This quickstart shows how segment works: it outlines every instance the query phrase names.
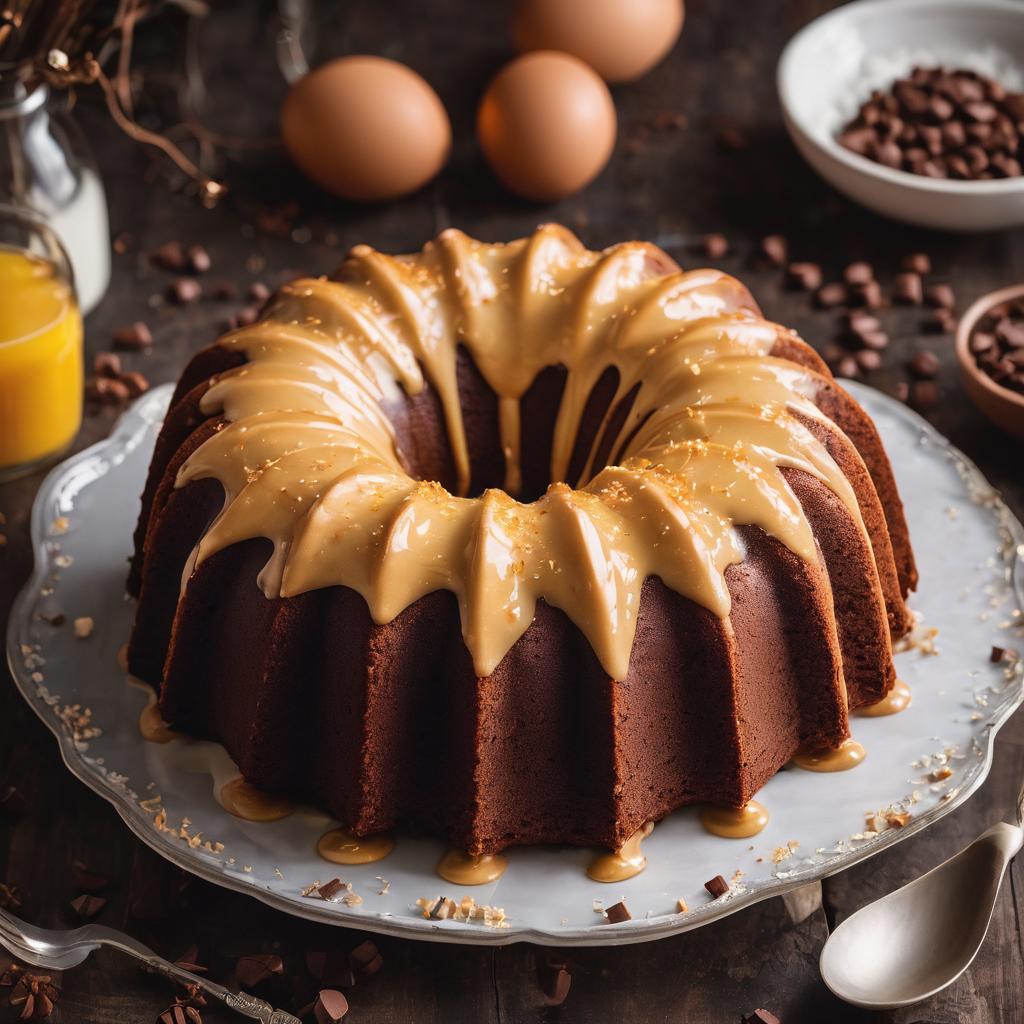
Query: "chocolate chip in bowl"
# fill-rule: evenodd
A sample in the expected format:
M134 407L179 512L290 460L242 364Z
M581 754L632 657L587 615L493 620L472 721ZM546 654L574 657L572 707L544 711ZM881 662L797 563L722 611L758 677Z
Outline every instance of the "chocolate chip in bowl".
M777 81L785 122L795 145L816 172L856 202L893 219L934 228L963 231L998 230L1024 223L1024 30L1024 4L1012 0L854 0L812 21L789 42L779 62Z
M956 355L965 390L979 409L989 420L1014 437L1024 439L1024 283L996 291L980 298L970 307L959 323L956 335Z

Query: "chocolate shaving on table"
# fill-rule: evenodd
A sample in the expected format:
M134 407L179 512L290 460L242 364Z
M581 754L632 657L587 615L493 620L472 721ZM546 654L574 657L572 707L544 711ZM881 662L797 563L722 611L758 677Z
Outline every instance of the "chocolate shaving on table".
M369 974L377 973L383 965L383 959L377 946L371 940L366 940L354 948L350 954L353 965L358 973Z
M338 1024L347 1014L349 1007L346 997L340 991L329 989L324 989L318 995L312 1011L317 1024Z
M283 961L280 956L273 954L248 954L240 957L236 963L235 976L240 986L245 989L255 989L263 985L273 977L282 975L284 971Z
M85 893L74 898L71 902L71 907L79 917L86 919L90 919L98 915L107 902L105 898L98 896Z
M568 996L571 985L571 975L567 965L564 961L560 961L542 958L538 958L538 981L544 997L545 1005L551 1007L562 1005Z
M781 1024L780 1020L776 1015L765 1009L761 1008L755 1010L750 1014L744 1017L743 1024Z

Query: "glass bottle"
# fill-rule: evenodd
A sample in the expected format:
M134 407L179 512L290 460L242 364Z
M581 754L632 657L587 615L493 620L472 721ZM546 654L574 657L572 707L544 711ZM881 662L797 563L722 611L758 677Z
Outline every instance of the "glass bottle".
M23 69L0 69L0 201L42 216L58 235L71 260L82 310L90 312L104 295L110 278L110 246L108 212L103 186L93 158L85 140L67 112L50 102L49 86L41 79L27 75Z

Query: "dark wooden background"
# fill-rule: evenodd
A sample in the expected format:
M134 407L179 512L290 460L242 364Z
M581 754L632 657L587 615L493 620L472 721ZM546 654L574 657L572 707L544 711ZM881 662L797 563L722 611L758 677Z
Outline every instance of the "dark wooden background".
M757 239L772 231L786 234L794 258L820 261L831 278L852 258L867 258L889 281L902 254L922 248L932 253L937 278L954 284L960 310L983 291L1024 279L1024 232L945 237L884 222L835 195L802 164L784 133L775 97L774 69L784 41L829 4L828 0L691 0L682 41L670 58L641 82L614 90L620 121L619 145L605 173L582 194L543 208L504 195L487 172L473 143L472 119L480 88L510 54L503 5L461 0L378 2L327 3L317 58L352 52L378 53L409 62L437 86L453 117L455 140L451 163L439 180L412 198L379 207L353 208L306 187L275 148L253 150L228 166L232 197L212 212L165 186L148 156L117 132L88 99L79 108L106 179L113 232L131 235L130 251L116 256L110 293L86 324L89 354L109 347L111 330L137 319L148 321L157 340L151 352L125 360L157 383L174 379L190 351L210 341L241 302L204 300L181 310L158 302L170 278L151 267L144 254L170 240L204 244L215 262L204 283L264 281L272 286L291 273L329 271L344 248L361 240L389 250L412 250L449 224L489 239L515 238L543 220L563 220L595 248L629 237L654 239L692 266L692 245L707 231L724 231L734 247L722 266L746 279L770 316L795 327L820 348L834 339L837 318L782 287L781 274L754 266ZM785 1023L869 1021L988 1024L1024 1021L1024 870L1018 862L1000 897L988 940L973 968L937 998L899 1013L870 1015L843 1005L826 992L816 962L830 925L952 854L1009 810L1024 772L1024 719L1020 715L1000 733L992 776L978 795L928 831L825 883L823 909L793 925L777 899L695 932L644 946L563 952L574 979L565 1005L546 1010L535 980L536 947L476 949L380 938L385 968L350 991L352 1022L732 1022L759 1005L773 1009ZM21 888L24 916L45 925L69 926L75 858L115 878L99 920L131 932L172 957L194 941L215 976L228 976L239 953L277 950L291 967L310 949L354 946L362 935L294 920L246 898L186 879L131 836L111 808L73 779L60 763L55 743L0 671L0 782L14 784L31 797L28 813L14 821L0 819L0 879ZM283 84L274 67L269 9L252 4L223 5L198 38L206 68L210 123L223 132L272 133ZM1024 450L987 425L968 402L957 380L950 337L920 334L921 311L900 309L882 314L893 340L885 366L870 382L890 391L906 378L905 361L921 346L941 356L941 401L928 418L975 459L1019 514L1024 513ZM119 957L101 955L61 979L60 1019L93 1023L154 1020L174 992ZM39 475L0 488L8 544L0 550L0 622L30 570L27 521ZM165 105L181 62L182 25L172 16L140 29L139 67L146 72L144 115ZM105 410L89 416L76 446L88 445L108 432L115 413ZM657 128L666 113L685 115L686 127ZM0 1005L0 1021L16 1012Z

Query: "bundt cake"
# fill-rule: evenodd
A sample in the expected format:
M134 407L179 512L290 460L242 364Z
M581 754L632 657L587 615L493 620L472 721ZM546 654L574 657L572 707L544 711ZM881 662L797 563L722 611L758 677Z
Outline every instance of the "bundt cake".
M253 786L314 802L360 837L401 825L439 835L470 854L488 854L517 843L569 843L617 848L641 827L692 801L739 808L797 752L837 748L849 735L849 711L881 700L895 683L890 644L911 626L904 600L917 576L892 471L871 420L795 333L766 321L743 285L717 270L684 271L653 245L630 242L592 253L564 228L550 225L509 244L482 243L449 229L415 255L391 256L357 245L332 279L302 279L279 289L257 323L233 331L195 356L180 379L156 447L142 502L129 588L139 601L128 654L131 672L157 686L162 717L176 730L221 741Z

